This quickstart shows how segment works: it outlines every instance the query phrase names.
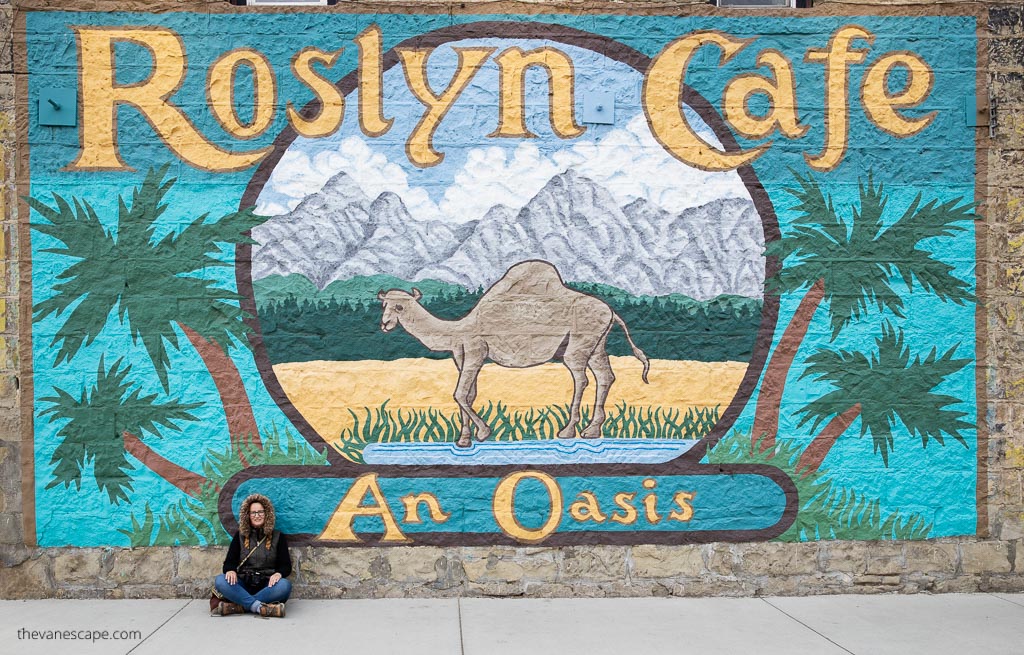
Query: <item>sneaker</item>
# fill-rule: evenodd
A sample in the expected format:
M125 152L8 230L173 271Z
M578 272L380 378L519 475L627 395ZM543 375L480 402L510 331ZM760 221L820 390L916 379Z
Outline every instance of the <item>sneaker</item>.
M211 611L211 615L218 616L225 616L235 614L244 614L244 608L237 604L226 601L222 601Z
M284 603L262 603L259 612L261 616L267 618L271 617L284 618L285 616L285 607Z

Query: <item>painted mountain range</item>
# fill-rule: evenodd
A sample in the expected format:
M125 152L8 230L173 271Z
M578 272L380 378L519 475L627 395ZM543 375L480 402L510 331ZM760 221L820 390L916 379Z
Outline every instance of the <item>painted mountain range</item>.
M321 289L338 279L385 274L411 281L433 279L473 289L490 286L513 264L532 257L554 263L566 281L609 284L638 295L684 294L699 301L725 294L761 298L764 279L764 240L761 222L751 200L726 197L673 215L642 198L619 208L609 191L571 169L553 177L525 206L517 209L495 204L481 219L460 224L413 218L398 195L386 192L371 200L345 172L338 173L318 192L307 197L289 213L273 218L252 231L254 239L262 245L253 248L252 275L257 280L272 275L302 274Z

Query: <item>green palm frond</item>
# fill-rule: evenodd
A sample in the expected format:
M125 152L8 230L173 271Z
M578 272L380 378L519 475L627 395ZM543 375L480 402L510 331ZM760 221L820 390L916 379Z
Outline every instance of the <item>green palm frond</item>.
M128 202L118 197L116 226L107 232L90 205L77 199L71 203L54 194L55 208L29 197L25 200L48 222L32 224L35 230L56 240L61 244L46 251L76 259L57 278L53 295L34 307L34 320L38 322L52 315L65 318L54 334L51 346L61 345L55 363L70 361L82 347L94 342L114 310L122 324L128 325L134 343L141 343L152 361L165 392L169 390L168 381L169 356L167 348L178 349L179 343L175 326L182 323L226 350L234 343L246 344L250 329L243 319L250 317L238 307L240 296L204 276L209 269L234 265L223 257L221 249L226 244L253 243L247 232L267 219L248 210L232 212L213 222L205 213L176 234L172 233L155 242L156 223L168 208L166 197L176 180L166 177L168 165L149 171Z
M157 518L146 504L142 522L132 513L131 528L118 530L129 537L132 546L182 545L227 545L231 538L220 522L218 506L221 488L230 478L242 470L240 451L251 466L264 465L314 465L325 466L329 464L326 452L317 452L304 440L297 438L289 430L281 434L276 425L262 434L262 446L247 444L240 447L231 446L225 450L208 450L203 463L204 474L208 481L202 488L198 496L181 498L167 507Z
M119 359L108 369L100 358L95 385L82 389L77 397L60 388L54 388L54 395L41 398L39 402L51 405L39 411L39 418L47 418L53 423L63 422L56 435L61 439L50 462L56 466L47 489L63 484L67 489L73 482L77 489L81 489L83 469L92 462L97 487L108 494L109 502L116 504L122 500L129 501L128 492L133 490L131 473L134 469L128 462L123 437L126 431L141 437L146 434L161 438L163 430L180 431L180 423L197 420L191 411L201 405L183 403L173 400L158 403L156 394L144 395L128 377L132 367Z
M964 223L976 219L972 205L956 200L944 203L932 201L922 205L920 195L900 217L886 228L887 195L883 184L875 182L872 176L860 184L858 204L849 209L849 219L843 218L815 179L794 173L798 186L787 191L794 197L796 217L782 238L766 245L765 255L777 258L784 265L778 274L768 281L768 288L776 293L795 292L823 279L833 338L849 323L860 319L873 308L904 317L904 303L892 285L894 277L912 291L916 285L944 300L960 304L973 299L968 282L954 276L954 267L935 258L934 254L920 245L924 239L952 236L967 229Z
M776 539L780 541L801 541L827 539L856 540L918 540L927 538L933 525L921 514L884 510L882 501L838 485L827 471L814 471L807 474L797 474L796 469L801 450L793 441L780 440L774 449L762 452L756 443L752 449L750 435L735 431L723 437L708 455L709 462L716 464L762 464L779 468L793 480L798 493L798 511L794 524Z
M902 331L887 322L875 342L876 348L868 353L843 350L820 349L807 358L807 367L801 377L830 384L834 389L806 405L800 412L799 427L809 423L813 432L830 419L860 404L861 436L871 434L874 449L888 466L888 455L894 445L893 428L902 423L913 435L920 436L924 447L931 439L944 446L944 435L950 436L966 446L966 441L961 431L973 428L972 424L964 420L968 413L949 407L961 402L958 398L933 391L951 375L970 363L970 359L955 359L956 346L941 354L935 347L926 354L913 356Z

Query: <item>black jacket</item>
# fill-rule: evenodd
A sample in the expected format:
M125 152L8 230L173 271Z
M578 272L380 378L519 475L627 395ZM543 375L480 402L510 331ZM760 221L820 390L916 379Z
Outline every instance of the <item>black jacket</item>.
M277 547L276 559L274 567L275 573L280 573L282 577L288 577L292 571L292 564L285 535L280 532ZM228 550L223 566L222 572L237 571L240 562L243 556L240 536L236 533L233 538Z

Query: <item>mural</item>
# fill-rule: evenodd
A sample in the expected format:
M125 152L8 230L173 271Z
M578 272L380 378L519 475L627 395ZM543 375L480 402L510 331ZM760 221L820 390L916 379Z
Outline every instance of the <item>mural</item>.
M323 545L681 543L723 540L919 539L977 532L979 467L976 262L975 136L963 121L964 101L975 93L976 19L962 16L752 17L347 15L313 12L220 15L100 13L26 12L24 50L30 152L23 162L24 233L31 244L30 346L36 537L41 546L220 544L229 541L241 499L256 490L271 497L294 540ZM78 112L73 126L51 126L39 107L53 89L73 91ZM252 35L275 34L273 49Z

